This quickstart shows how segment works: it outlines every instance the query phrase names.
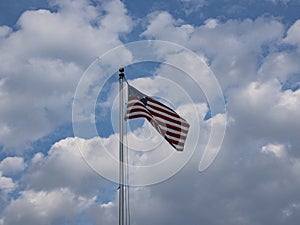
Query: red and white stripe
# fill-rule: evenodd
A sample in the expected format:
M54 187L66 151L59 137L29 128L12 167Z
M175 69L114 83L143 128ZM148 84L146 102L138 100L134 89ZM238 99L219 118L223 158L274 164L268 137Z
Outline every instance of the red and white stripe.
M129 93L126 114L125 119L141 118L142 117L147 119L162 136L178 151L183 151L184 147L185 140L186 140L189 128L190 125L173 110L167 106L161 103L154 99L143 94L136 89L128 85L129 90L128 93ZM146 101L146 104L142 101L143 97Z

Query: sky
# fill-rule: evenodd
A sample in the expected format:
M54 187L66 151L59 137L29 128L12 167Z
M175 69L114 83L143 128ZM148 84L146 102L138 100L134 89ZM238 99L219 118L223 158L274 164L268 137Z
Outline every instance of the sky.
M130 216L131 224L153 224L266 225L297 225L300 219L300 122L299 118L300 104L300 0L172 0L168 1L110 0L0 0L0 225L50 225L54 224L75 225L118 224L118 187L117 180L118 134L118 68L123 65L128 82L147 95L153 96L171 107L189 122L191 126L183 153L175 152L146 121L139 119L126 122L125 146L129 152ZM203 172L199 170L202 161L205 165Z

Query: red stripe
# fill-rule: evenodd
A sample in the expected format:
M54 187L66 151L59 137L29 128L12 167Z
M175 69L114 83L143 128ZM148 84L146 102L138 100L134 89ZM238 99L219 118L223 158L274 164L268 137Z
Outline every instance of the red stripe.
M181 122L175 121L167 117L154 112L153 111L148 109L149 108L133 108L129 110L127 110L126 114L128 114L136 112L140 112L141 111L147 113L151 115L153 115L162 119L176 124L183 127L189 128L189 124L186 124ZM161 125L166 126L171 126L175 128L176 127L168 124L166 124L160 121L158 121L156 122L160 122ZM177 127L176 128L178 129L174 129L180 132L182 132L182 129Z
M180 151L184 150L182 149L177 149L175 145L181 146L184 147L184 143L169 138L164 135L167 134L176 138L174 134L172 133L171 135L168 131L166 132L160 132L163 130L159 129L158 122L154 120L154 119L149 116L141 114L139 115L129 116L128 119L140 118L142 117L147 119L151 124L164 138L165 139L177 150ZM181 140L185 141L186 138L181 138Z
M126 118L129 119L137 118L141 117L145 117L145 115L141 114L131 115L131 113L139 112L143 112L148 114L150 119L156 119L150 116L152 115L145 109L146 110L142 109L131 109L131 110L126 112ZM177 130L175 131L181 132L186 134L189 132L186 130L184 130L178 127L168 124L164 123L160 121L156 120L156 124L157 123L162 126L167 128L167 130L170 129Z
M162 107L152 106L154 105L149 105L148 104L148 109L152 111L150 112L155 112L150 109L149 108L150 107L154 109L165 113L182 120L185 121L184 119L179 116L176 112L167 106L157 101L150 97L148 97L147 100L161 106ZM142 103L140 104L145 106L139 99L135 97L131 97L128 102L133 101L131 100L136 100L140 102ZM134 105L138 103L137 102L135 103L129 103L128 106L129 107Z
M154 106L151 105L151 106L146 107L153 115L159 117L163 119L177 124L183 126L187 128L189 128L189 124L183 119L175 112L162 104L150 98L148 99L150 99L155 103L160 105L172 111L174 113L170 113L170 112L165 110L165 109ZM158 114L160 113L155 112L149 108L149 107L153 108L157 110L165 113L175 117L182 120L184 121L177 121L171 118L164 115ZM138 105L145 107L145 105L136 98L130 98L136 100L139 102L134 102L128 103L127 108L130 107Z
M170 144L178 151L183 151L184 145L180 145L176 143L172 142L172 140L170 140L167 138L164 139L167 140L169 144ZM179 146L183 148L181 149L177 148L175 145L179 145Z
M166 134L175 138L182 139L182 140L186 139L186 137L179 134L172 133L172 132L168 130L164 132L166 133Z
M137 112L144 112L150 115L152 114L150 113L149 112L146 108L133 108L129 110L127 110L126 114L129 114Z
M141 102L140 101L138 102L130 102L127 104L127 108L138 105L140 105L144 107L146 106Z
M157 121L158 124L167 128L168 130L168 128L181 132L186 133L189 131L185 130L180 129L182 128L177 127L164 123L160 121Z
M174 110L165 105L154 99L150 97L148 97L147 100L159 105L162 106L162 107L167 109L171 111L176 114L177 114Z
M188 132L188 129L183 129L183 126L179 127L169 124L168 123L157 120L158 123L162 126L166 127L167 129L171 129L179 132L186 133Z
M182 119L175 111L166 106L161 103L158 102L151 98L148 98L148 101L152 102L159 105L160 107L152 105L149 104L149 108L150 107L163 112L173 116L177 118Z
M158 111L162 113L169 115L170 116L170 119L176 120L176 121L180 120L181 123L188 123L183 119L177 113L176 116L174 116L173 114L170 113L171 113L158 107L156 107L148 104L146 106L148 110L151 110L152 112L157 113L157 112L154 111ZM172 117L175 117L176 119L173 118ZM178 120L176 120L177 118Z
M177 114L169 111L164 108L156 106L149 104L147 104L147 106L153 108L155 110L157 110L165 113L179 119L183 119Z
M180 147L184 147L184 143L183 143L176 141L173 140L166 137L165 138L166 140L171 143L175 145L182 146Z
M146 118L149 121L155 120L155 124L161 125L167 128L165 132L165 130L161 130L161 134L162 133L166 134L175 138L181 139L185 139L185 136L183 136L180 134L176 134L171 131L170 132L170 127L165 124L161 122L156 120L155 119L156 118L151 117L151 113L150 115L146 110L137 109L133 109L135 110L130 111L130 113L127 113L126 119L130 119L142 117ZM141 114L131 115L129 114L131 113L136 112L140 112L141 111L147 113L147 115ZM188 133L186 132L185 132L179 128L179 130L178 131L182 133Z
M135 115L130 115L126 116L126 119L130 119L141 118L142 117L147 119L147 120L151 119L149 120L153 119L149 116L142 114L139 114Z
M156 130L178 151L183 151L184 143L186 139L186 136L181 136L188 133L188 129L191 126L173 110L167 106L157 101L150 97L146 97L149 104L144 104L141 100L135 96L130 96L128 100L127 108L125 117L126 119L143 118L147 119ZM179 132L179 134L173 133L175 131ZM181 128L187 128L185 131ZM172 125L168 123L172 123L175 125ZM150 103L156 104L155 106ZM172 140L176 138L178 140ZM161 119L162 121L157 120ZM176 125L180 127L174 126Z
M153 115L162 119L176 124L184 127L189 128L189 124L185 123L182 121L178 121L166 116L153 111L154 110L149 109L149 107L146 107L152 115Z

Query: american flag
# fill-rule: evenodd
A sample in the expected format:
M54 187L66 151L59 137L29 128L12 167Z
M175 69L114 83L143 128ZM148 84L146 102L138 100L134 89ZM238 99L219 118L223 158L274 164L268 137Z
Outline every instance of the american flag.
M126 112L125 119L142 118L140 117L146 118L157 131L178 151L183 151L189 128L190 125L173 110L167 106L152 98L142 93L132 86L128 85L128 99L127 108Z

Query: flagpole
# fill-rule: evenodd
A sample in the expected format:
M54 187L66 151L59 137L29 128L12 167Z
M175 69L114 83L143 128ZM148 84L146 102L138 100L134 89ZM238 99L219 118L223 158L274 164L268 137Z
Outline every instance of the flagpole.
M119 135L120 133L119 142L119 225L124 225L124 198L125 200L124 191L125 187L124 180L124 161L123 140L123 134L124 136L123 127L123 108L124 104L123 91L124 71L124 68L119 68L119 111L120 109L119 116L119 126L120 130Z

